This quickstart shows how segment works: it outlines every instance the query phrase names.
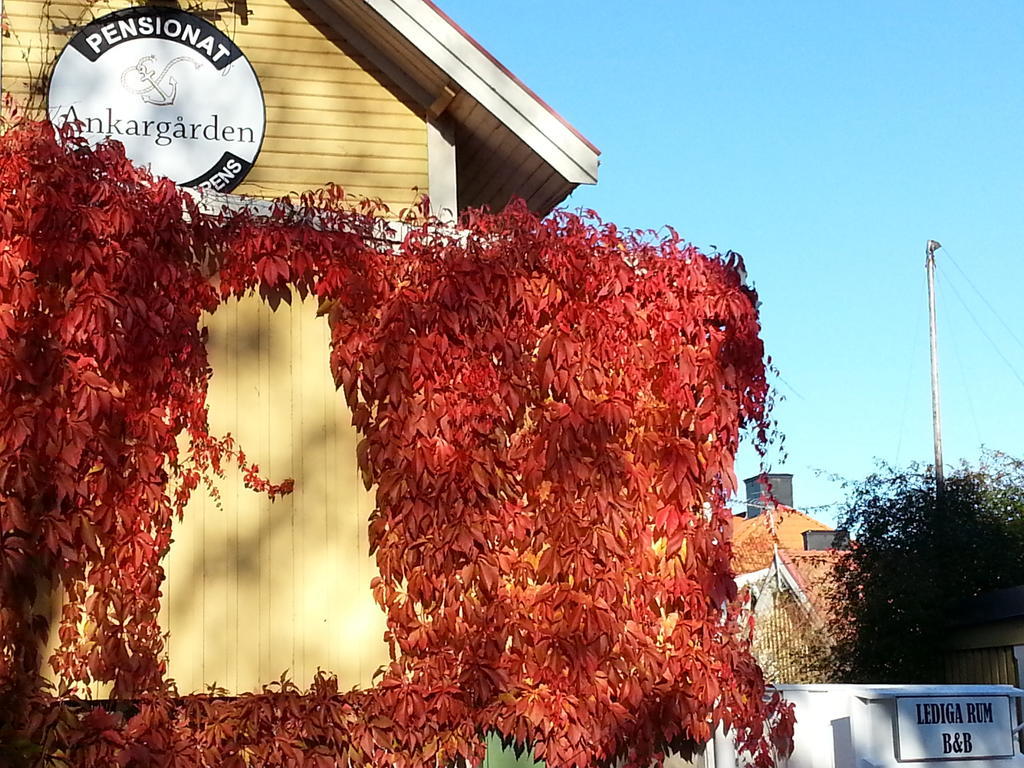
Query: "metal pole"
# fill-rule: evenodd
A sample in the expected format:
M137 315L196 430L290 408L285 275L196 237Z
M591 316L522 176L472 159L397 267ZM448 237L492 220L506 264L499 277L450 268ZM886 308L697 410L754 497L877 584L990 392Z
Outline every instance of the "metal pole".
M937 339L934 282L935 260L935 251L942 246L937 241L929 240L926 246L926 265L928 292L930 327L931 389L932 397L932 411L934 440L936 492L940 497L944 492L945 487L942 454L940 401L938 370Z

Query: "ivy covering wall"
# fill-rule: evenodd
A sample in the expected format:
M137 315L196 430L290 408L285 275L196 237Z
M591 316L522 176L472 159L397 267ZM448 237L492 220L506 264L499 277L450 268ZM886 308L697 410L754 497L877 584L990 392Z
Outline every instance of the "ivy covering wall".
M559 212L540 221L519 203L499 213L469 212L455 232L422 218L396 246L371 205L351 206L335 187L279 203L269 218L238 211L205 216L184 192L131 166L116 144L88 151L67 135L62 146L42 123L9 124L0 142L0 716L6 760L77 766L436 766L480 763L489 732L526 748L550 766L647 765L670 749L687 755L723 724L762 766L790 744L793 713L769 696L739 624L730 562L732 464L742 427L765 440L767 383L754 294L741 281L737 258L704 255L675 235L624 232L596 217ZM290 483L271 484L229 436L209 434L205 400L210 373L199 319L227 298L256 292L275 302L294 291L316 295L331 324L331 371L362 435L357 460L377 502L367 526L380 575L370 586L386 618L392 660L371 690L339 691L328 670L311 681L282 681L240 698L179 696L166 671L158 622L163 559L191 491L230 462L240 465L252 490L274 496L290 492ZM38 592L59 584L66 596L59 626L49 627L36 610ZM92 704L76 697L93 680L110 684L113 701ZM38 671L46 662L61 681L59 690L44 689ZM53 658L39 658L47 631L60 633Z

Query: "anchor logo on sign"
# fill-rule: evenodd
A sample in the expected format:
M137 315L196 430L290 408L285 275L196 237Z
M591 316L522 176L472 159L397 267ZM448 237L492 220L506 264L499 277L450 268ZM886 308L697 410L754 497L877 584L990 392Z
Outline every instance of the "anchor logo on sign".
M189 63L198 70L200 63L188 57L178 57L172 60L157 74L154 64L156 58L151 55L140 58L136 64L124 70L121 79L122 86L128 91L137 95L145 102L157 106L172 105L176 97L178 83L170 73L173 67L182 63Z

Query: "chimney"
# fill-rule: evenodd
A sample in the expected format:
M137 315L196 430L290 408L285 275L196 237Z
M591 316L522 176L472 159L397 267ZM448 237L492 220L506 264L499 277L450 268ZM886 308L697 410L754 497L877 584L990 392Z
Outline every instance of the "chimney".
M752 518L762 513L769 503L793 507L793 475L786 473L766 473L745 479L745 485L747 500L746 518Z
M829 530L817 531L809 530L802 533L805 551L844 550L850 550L850 540L848 530Z

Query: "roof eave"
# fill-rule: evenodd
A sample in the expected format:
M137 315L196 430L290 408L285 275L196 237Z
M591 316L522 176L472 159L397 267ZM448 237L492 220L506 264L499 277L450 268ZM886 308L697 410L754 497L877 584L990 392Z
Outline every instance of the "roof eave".
M366 4L404 36L428 59L518 136L571 184L594 184L597 180L599 151L570 126L435 6L423 0L363 0Z
M337 32L390 81L392 85L419 106L426 119L440 121L456 133L458 209L485 206L499 210L513 197L522 197L534 212L544 215L570 195L578 185L597 183L599 151L429 0L300 0Z

